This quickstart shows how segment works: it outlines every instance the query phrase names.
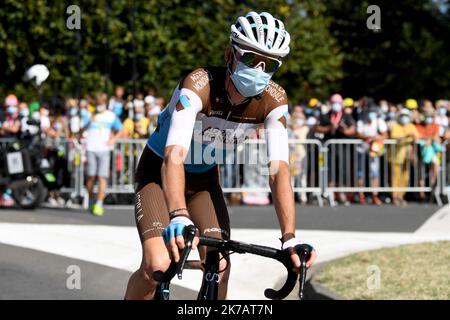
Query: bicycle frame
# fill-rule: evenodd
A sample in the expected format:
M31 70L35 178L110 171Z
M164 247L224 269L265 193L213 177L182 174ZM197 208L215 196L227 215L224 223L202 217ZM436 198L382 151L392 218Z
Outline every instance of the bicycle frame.
M216 249L207 251L202 283L197 299L200 300L217 300L219 272L219 253L222 253L225 257L230 250L236 253L249 253L277 260L284 265L288 274L285 284L278 290L270 289L266 289L264 293L267 298L276 300L285 299L294 288L298 277L300 284L299 293L299 298L303 299L303 293L306 277L306 262L309 258L312 247L306 244L299 245L294 248L299 255L301 263L300 272L300 278L293 270L293 264L291 258L291 253L287 250L280 250L273 248L231 240L225 240L200 236L198 244ZM177 274L179 279L181 279L183 269L192 246L192 242L196 232L196 227L190 226L185 228L184 233L186 247L183 251L179 263L172 262L167 271L165 272L158 271L153 274L153 278L160 283L155 294L155 300L167 300L170 298L169 287L171 279Z

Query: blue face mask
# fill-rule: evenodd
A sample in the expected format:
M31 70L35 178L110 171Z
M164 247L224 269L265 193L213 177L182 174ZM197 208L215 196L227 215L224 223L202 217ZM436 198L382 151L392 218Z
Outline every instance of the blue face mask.
M28 117L29 115L29 110L25 108L24 108L20 110L20 115L23 117Z
M391 119L395 118L396 114L395 112L389 112L387 115L388 118Z
M138 113L139 114L135 114L135 120L138 121L142 120L144 118L144 114Z
M342 105L339 103L333 103L332 106L332 110L335 112L340 112L342 108Z
M72 117L76 116L78 112L79 111L75 108L71 108L69 112L69 115Z
M445 116L447 113L447 109L445 108L439 108L439 113L441 116Z
M7 108L7 112L11 115L12 115L17 111L17 107L13 106L8 106Z
M424 122L426 123L424 124L432 124L433 122L433 117L426 117Z
M368 119L372 121L373 121L377 118L377 114L374 112L369 112L368 115Z
M410 118L407 116L402 116L399 118L399 122L404 125L408 124L410 122Z
M310 108L304 108L303 111L305 115L309 115L313 114L314 110Z
M258 69L252 68L247 66L241 62L237 61L236 68L234 72L231 76L231 80L232 80L236 88L241 95L245 97L252 97L257 95L261 93L266 87L271 79L272 75Z

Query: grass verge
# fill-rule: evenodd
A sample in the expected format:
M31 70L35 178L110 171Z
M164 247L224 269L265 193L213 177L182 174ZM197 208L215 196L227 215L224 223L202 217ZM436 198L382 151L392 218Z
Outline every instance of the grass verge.
M387 248L359 253L328 263L321 272L314 277L315 281L325 286L338 295L346 299L444 299L450 299L450 241L435 242L404 245L392 248Z

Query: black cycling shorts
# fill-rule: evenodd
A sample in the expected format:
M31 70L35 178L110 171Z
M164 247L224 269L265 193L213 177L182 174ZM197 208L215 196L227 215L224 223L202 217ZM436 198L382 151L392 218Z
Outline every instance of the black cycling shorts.
M168 210L162 188L161 177L161 168L163 159L146 146L141 156L136 170L135 203L135 218L140 238L142 243L149 238L157 237L161 237L163 230L169 225L169 217ZM185 194L187 206L191 218L195 225L199 230L201 235L223 239L229 239L230 235L230 228L229 217L219 180L218 166L216 166L211 169L203 173L195 173L185 172Z

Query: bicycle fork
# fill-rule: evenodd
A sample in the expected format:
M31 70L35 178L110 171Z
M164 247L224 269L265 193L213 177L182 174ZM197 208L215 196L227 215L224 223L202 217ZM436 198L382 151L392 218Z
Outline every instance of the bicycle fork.
M202 284L197 298L199 300L217 300L218 296L219 271L219 263L220 259L219 250L208 250L206 254L205 268L204 268Z

